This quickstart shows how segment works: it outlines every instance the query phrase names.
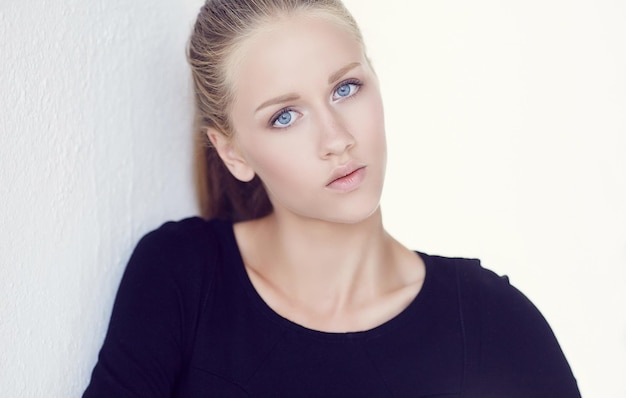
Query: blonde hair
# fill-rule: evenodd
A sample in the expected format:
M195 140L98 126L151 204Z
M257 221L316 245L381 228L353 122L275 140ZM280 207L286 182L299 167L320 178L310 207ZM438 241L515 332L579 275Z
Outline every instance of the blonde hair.
M363 45L362 35L353 17L339 0L207 0L197 18L188 46L188 60L191 67L196 101L196 130L200 132L196 156L197 185L202 215L207 218L217 217L237 221L258 218L270 213L272 208L262 183L257 177L246 183L236 180L226 168L206 137L209 127L230 138L234 133L229 115L234 98L233 81L230 71L237 51L246 40L261 29L284 18L300 15L330 19L347 29Z

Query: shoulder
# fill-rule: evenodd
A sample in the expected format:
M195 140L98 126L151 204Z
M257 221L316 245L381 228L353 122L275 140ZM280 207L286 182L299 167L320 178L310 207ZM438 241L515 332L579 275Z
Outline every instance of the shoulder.
M545 331L547 325L545 320L533 303L519 290L510 283L508 276L501 276L490 270L483 267L479 259L454 258L425 255L427 266L427 272L430 270L432 279L438 279L440 284L448 286L450 290L454 290L459 304L464 312L468 317L468 321L480 321L483 334L493 328L505 328L517 323L521 323L524 329L530 330L538 326Z
M155 263L161 263L165 260L177 259L179 264L184 259L188 260L218 249L221 241L220 236L225 234L230 224L223 220L206 220L199 217L192 217L176 221L168 221L156 229L144 235L137 245L133 257L141 256L145 260L153 259Z
M197 217L192 217L177 221L169 221L143 236L139 241L133 252L127 265L122 283L130 281L141 282L142 286L149 286L152 282L156 286L160 286L179 282L183 284L191 283L196 284L211 278L212 270L215 266L217 253L223 250L224 240L221 236L227 233L227 228L232 224L222 220L207 220Z
M208 221L195 217L175 222L168 222L148 233L139 241L127 265L118 289L110 320L109 327L90 386L84 396L169 396L176 383L176 379L192 355L197 327L205 310L210 303L209 296L214 282L215 252L220 249L219 235L227 232L228 222Z
M199 217L190 217L177 221L170 221L166 222L159 227L145 234L139 242L138 246L147 246L159 249L163 252L169 249L181 249L190 248L202 244L211 243L211 240L205 239L212 234L215 229L215 225L224 221L214 220L206 220Z
M200 306L204 305L215 283L215 276L219 261L216 253L223 250L223 240L219 235L226 232L229 224L224 221L213 220L209 221L196 217L174 222L168 222L148 233L140 240L128 262L118 289L109 330L145 329L145 325L154 325L147 334L157 334L169 325L181 322L181 331L193 326L197 320Z
M544 317L532 302L521 292L511 285L507 276L500 276L490 270L483 268L479 260L428 256L429 271L446 283L455 292L459 307L459 314L466 341L466 365L478 377L467 380L482 392L480 397L554 397L579 397L574 377L554 334Z
M445 284L459 291L460 297L466 299L470 298L483 300L487 299L504 298L508 298L516 300L522 299L527 300L517 289L510 284L508 276L505 275L501 276L490 270L483 267L480 260L475 258L447 257L420 253L427 266L427 272L430 271L432 279L437 279L440 283Z

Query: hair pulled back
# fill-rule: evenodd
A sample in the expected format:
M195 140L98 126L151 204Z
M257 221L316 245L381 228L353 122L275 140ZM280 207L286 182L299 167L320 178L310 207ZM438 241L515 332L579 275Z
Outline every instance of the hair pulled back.
M262 217L272 212L272 206L262 183L257 176L251 182L241 182L232 176L207 138L209 127L230 138L235 134L229 116L234 97L232 80L229 74L235 52L244 41L264 26L280 19L304 14L330 19L347 28L362 45L362 38L357 24L340 0L207 0L197 18L188 46L188 60L191 68L195 92L196 112L196 130L198 134L196 157L197 187L202 215L207 218L217 217L235 222Z

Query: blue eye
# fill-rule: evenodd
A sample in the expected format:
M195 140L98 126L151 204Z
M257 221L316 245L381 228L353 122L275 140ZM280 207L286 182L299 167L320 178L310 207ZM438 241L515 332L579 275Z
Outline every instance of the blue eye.
M349 97L355 94L359 89L362 84L355 80L353 81L347 81L338 86L335 90L333 94L333 100L337 100L343 98Z
M350 85L346 84L344 85L339 87L336 92L339 96L344 97L348 96L350 94L351 90L351 89Z
M279 128L284 128L289 126L295 121L296 117L296 112L292 110L282 110L271 119L271 126Z

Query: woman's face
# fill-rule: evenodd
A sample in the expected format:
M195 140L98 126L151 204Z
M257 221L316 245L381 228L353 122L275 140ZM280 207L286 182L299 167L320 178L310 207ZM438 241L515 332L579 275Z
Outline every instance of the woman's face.
M377 78L367 61L360 44L351 33L331 21L321 18L299 17L277 23L268 29L261 30L242 45L239 60L232 72L236 99L230 115L235 133L233 146L250 173L255 172L263 182L276 213L336 222L356 223L372 215L378 208L383 184L386 160L386 148L383 109Z

